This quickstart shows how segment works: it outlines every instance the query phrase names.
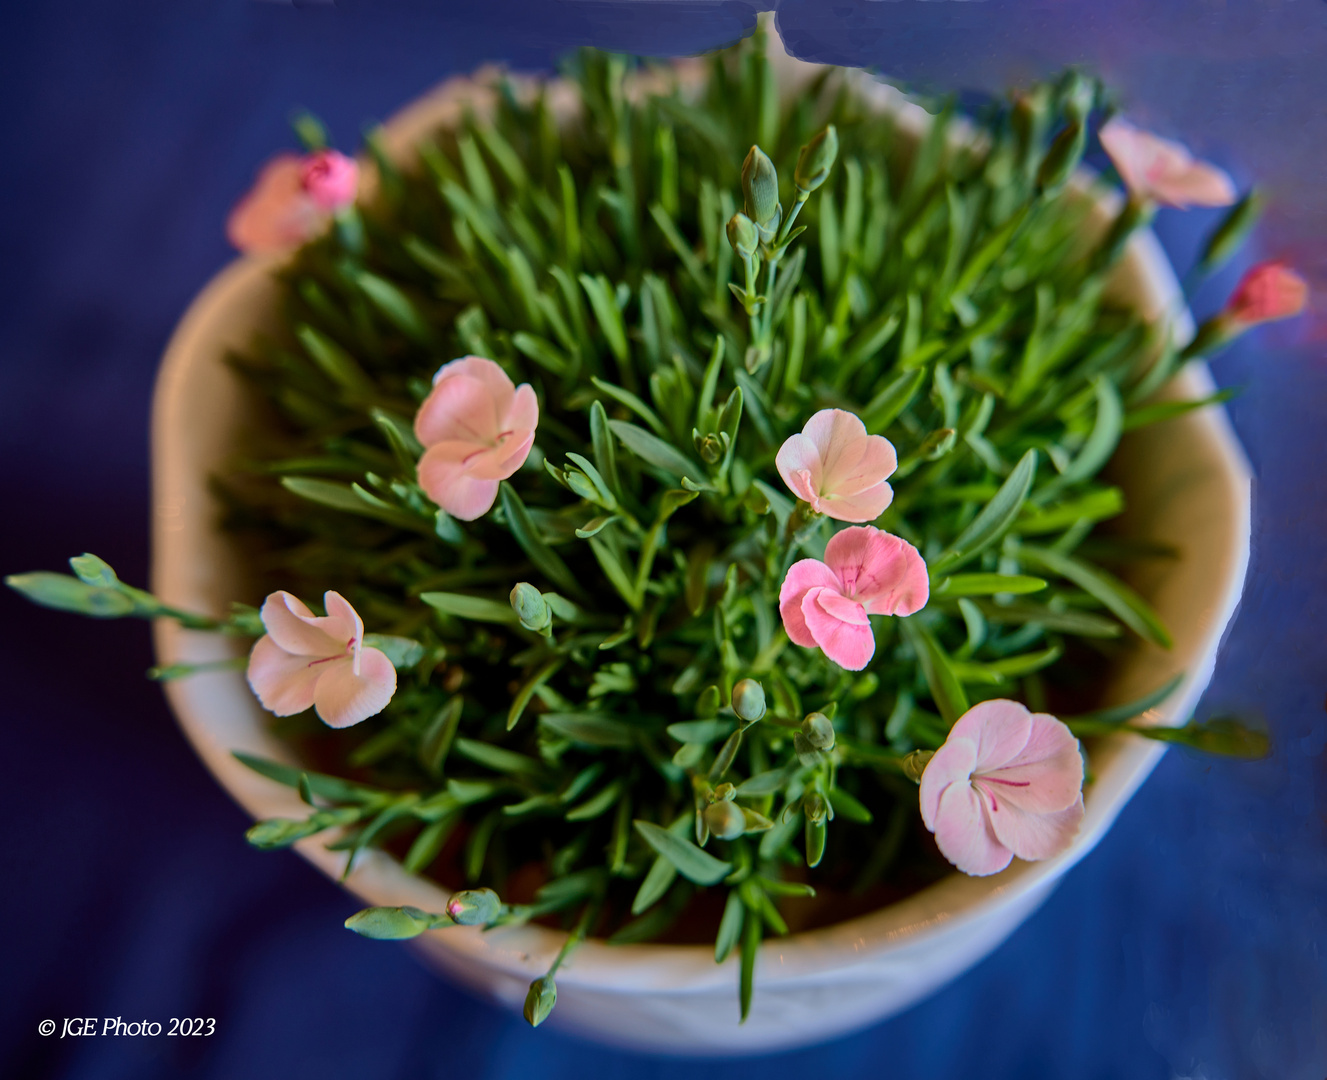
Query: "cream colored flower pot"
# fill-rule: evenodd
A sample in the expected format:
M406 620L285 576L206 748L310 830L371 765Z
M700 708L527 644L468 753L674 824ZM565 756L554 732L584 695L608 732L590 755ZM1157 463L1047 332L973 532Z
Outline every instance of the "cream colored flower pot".
M1098 744L1081 833L1069 851L1045 863L1019 863L991 878L950 877L900 903L831 927L767 942L760 951L752 1016L738 1026L737 958L715 966L711 947L654 945L615 947L593 940L577 950L558 974L559 1000L552 1023L605 1042L682 1054L765 1052L822 1040L893 1015L984 958L1039 905L1063 875L1092 849L1163 753L1160 744L1119 735ZM1175 635L1172 651L1141 646L1113 680L1105 704L1136 698L1183 671L1182 687L1147 719L1159 724L1184 722L1209 680L1218 644L1240 596L1249 551L1249 469L1222 410L1207 409L1131 434L1121 446L1112 469L1128 495L1128 526L1137 534L1178 546L1184 555L1138 585ZM208 484L249 422L244 389L222 361L228 350L242 349L273 316L276 294L269 262L242 259L219 274L190 307L169 345L158 380L153 417L153 588L171 605L219 614L243 591L244 570L230 538L219 530ZM209 769L254 819L303 816L297 793L249 771L231 756L235 750L295 764L291 750L268 734L267 719L238 671L200 675L167 684L167 695L182 727ZM416 943L426 960L492 1000L519 1010L530 981L544 973L565 936L529 925L486 932L464 927L431 932ZM1133 241L1114 281L1115 294L1152 317L1188 322L1174 277L1154 237L1148 232ZM345 885L367 904L443 909L447 893L431 882L406 874L393 858L376 850L363 857ZM481 111L491 95L480 80L454 80L406 110L389 126L388 145L403 160L419 135L458 119L465 101ZM237 642L162 622L155 629L158 663L200 662L234 655ZM926 115L888 88L862 78L861 90L906 133L921 130ZM1213 390L1206 367L1190 364L1164 392L1170 398L1197 398ZM302 856L338 880L346 857L312 838L297 845ZM779 57L784 85L797 85L814 67Z

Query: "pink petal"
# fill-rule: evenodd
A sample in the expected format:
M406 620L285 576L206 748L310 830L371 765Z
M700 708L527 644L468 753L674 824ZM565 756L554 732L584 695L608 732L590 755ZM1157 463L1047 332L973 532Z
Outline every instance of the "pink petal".
M1053 857L1069 847L1078 831L1084 814L1084 805L1080 794L1068 808L1053 813L1037 813L1026 811L1000 798L1003 792L991 793L979 779L973 783L987 795L985 807L991 809L991 794L996 795L995 809L989 813L989 820L997 840L1021 859L1032 861Z
M816 508L830 517L844 522L861 523L873 521L889 506L893 498L893 489L887 482L881 481L873 487L853 495L841 496L836 494L820 497L817 501Z
M897 467L897 456L892 444L885 437L861 435L851 444L845 445L832 467L827 464L823 486L824 490L834 495L851 496L872 488L894 473Z
M856 448L856 444L867 435L865 425L858 416L845 410L837 409L825 409L817 412L809 419L803 429L803 433L817 447L826 475L833 473L838 463L839 457L846 448L853 448L853 462L860 452Z
M516 388L511 402L502 418L503 430L509 430L521 435L529 434L532 436L538 425L539 413L538 399L533 388L526 382Z
M800 498L814 505L820 490L820 482L823 470L820 452L815 443L805 434L799 433L789 437L780 448L776 456L776 467L788 488Z
M264 708L278 716L294 715L308 709L314 702L315 687L322 672L321 666L311 662L308 656L295 655L283 649L268 635L264 635L256 642L250 655L247 677L250 686Z
M266 598L260 614L264 627L277 645L290 654L315 658L338 655L343 652L350 637L352 627L336 616L315 617L306 604L284 590L272 593Z
M910 615L922 608L929 598L929 579L924 561L915 547L900 538L868 526L855 526L838 531L826 545L826 562L841 581L844 594L859 600L869 614Z
M331 727L342 728L356 724L381 711L388 704L395 692L397 681L395 669L386 655L376 648L365 647L361 650L359 675L355 673L349 658L334 660L325 664L315 686L314 703L319 717Z
M534 434L531 430L522 436L512 435L500 441L499 445L483 449L464 464L467 474L478 480L499 480L508 478L517 471L527 458L534 439Z
M827 587L838 590L840 586L838 579L824 563L814 559L804 559L795 563L789 568L781 587L779 604L781 618L790 640L796 644L809 648L817 647L817 642L807 627L801 606L804 597L813 588Z
M1283 262L1274 260L1257 264L1248 270L1240 280L1225 307L1224 314L1235 321L1248 325L1290 317L1300 313L1306 305L1308 297L1308 285L1304 278Z
M353 607L342 595L337 592L329 590L324 594L324 605L329 617L340 618L345 628L341 640L347 641L352 640L357 643L362 641L364 631L363 622Z
M513 382L500 365L488 358L469 355L443 365L435 375L433 381L435 385L444 378L456 375L463 375L477 380L487 388L495 403L497 414L501 417L510 411L515 390Z
M499 426L499 407L489 387L481 380L465 373L452 373L439 380L419 409L414 424L416 436L426 447L445 441L474 444L477 448L494 445L501 430ZM453 365L449 364L442 371L447 372Z
M489 511L497 497L499 483L495 480L482 480L471 477L463 465L450 457L440 448L430 448L422 457L417 468L417 480L431 500L454 517L467 521L475 520Z
M1180 208L1194 206L1217 207L1230 205L1236 201L1237 193L1233 182L1226 172L1205 162L1193 161L1178 175L1166 179L1165 183L1156 185L1159 200Z
M940 800L945 790L952 784L968 785L976 760L976 745L970 738L956 737L951 733L944 745L937 750L923 771L919 787L919 799L921 815L928 830L934 832Z
M824 613L834 619L851 625L864 626L869 625L867 614L861 604L842 595L835 588L821 588L816 595L816 604Z
M1067 726L1054 717L1046 714L1030 714L1030 731L1025 746L1001 767L977 766L976 779L988 781L992 792L999 800L1031 813L1049 813L1061 811L1080 798L1083 780L1083 764L1077 740Z
M252 189L236 204L227 220L227 237L236 248L246 253L271 254L292 250L318 234L327 224L328 216L304 190L302 180L303 165L300 157L293 154L281 154L269 161L260 172Z
M973 706L953 725L948 738L963 738L971 741L976 747L975 773L985 773L1002 767L1017 759L1027 746L1032 729L1032 715L1026 707L1018 702L1005 699L992 699Z
M979 795L970 784L954 783L946 787L940 798L935 818L935 840L942 854L962 872L975 876L986 876L999 872L1008 866L1013 854L998 838L984 809Z
M846 670L862 670L873 656L875 648L874 634L863 611L860 616L864 622L847 622L835 616L826 608L835 606L834 601L843 599L834 588L813 588L802 598L801 608L805 623L812 637L828 658ZM826 603L821 602L822 597L826 597ZM861 605L854 605L859 611Z

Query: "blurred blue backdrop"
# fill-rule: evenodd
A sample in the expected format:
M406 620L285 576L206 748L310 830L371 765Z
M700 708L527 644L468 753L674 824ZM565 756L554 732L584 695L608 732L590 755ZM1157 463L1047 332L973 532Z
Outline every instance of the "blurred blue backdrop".
M1248 387L1230 410L1256 469L1254 549L1248 589L1201 710L1264 714L1276 741L1270 759L1250 765L1170 753L1096 852L1072 872L1044 908L982 965L900 1018L811 1051L696 1067L599 1049L481 1005L422 969L405 949L356 939L339 925L358 905L291 854L259 854L242 840L247 821L193 757L144 671L151 662L145 625L98 625L1 598L5 888L1 890L0 1075L16 1078L377 1078L644 1077L721 1067L727 1077L1246 1078L1320 1080L1327 1071L1327 806L1323 460L1327 348L1306 321L1258 332L1214 364L1218 382ZM543 70L567 47L590 44L660 55L697 52L744 36L765 3L626 0L351 0L335 5L220 0L6 4L0 14L0 253L0 572L60 567L65 556L92 549L137 583L148 571L148 407L155 368L172 326L193 295L229 258L221 223L263 159L292 142L286 120L301 105L322 116L341 145L437 81L490 60ZM1136 120L1185 140L1246 183L1255 176L1272 197L1257 254L1289 256L1321 283L1327 264L1327 5L1309 0L1156 0L952 3L785 0L777 19L792 52L815 60L875 66L924 89L998 89L1073 62L1104 72ZM209 1038L41 1038L42 1018L215 1016ZM1182 272L1213 217L1163 211L1157 231ZM1198 297L1200 314L1220 304L1240 267L1232 267Z

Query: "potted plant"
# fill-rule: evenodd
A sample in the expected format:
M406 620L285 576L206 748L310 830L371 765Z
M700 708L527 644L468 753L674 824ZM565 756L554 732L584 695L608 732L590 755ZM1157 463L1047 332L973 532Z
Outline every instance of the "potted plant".
M1235 203L1206 251L1215 266L1249 228L1257 205L1178 149L1112 119L1102 136L1131 192L1123 200L1077 169L1089 130L1105 118L1096 84L1075 73L1021 97L982 126L925 111L860 73L811 68L745 45L707 62L652 69L589 53L552 84L493 75L449 83L373 137L362 165L327 149L314 121L300 124L308 154L276 160L230 222L232 237L257 254L222 273L185 316L164 361L154 413L154 592L132 589L92 555L74 560L75 578L37 573L9 579L37 601L97 615L155 618L161 678L188 735L216 775L258 820L249 838L260 847L292 846L371 904L346 924L371 937L413 938L429 959L541 1022L550 1014L606 1040L683 1052L771 1049L827 1037L904 1007L991 950L1095 843L1169 741L1256 755L1261 738L1233 723L1188 723L1242 584L1248 536L1247 470L1199 359L1243 329L1303 304L1294 275L1266 267L1196 336L1146 220L1156 200Z

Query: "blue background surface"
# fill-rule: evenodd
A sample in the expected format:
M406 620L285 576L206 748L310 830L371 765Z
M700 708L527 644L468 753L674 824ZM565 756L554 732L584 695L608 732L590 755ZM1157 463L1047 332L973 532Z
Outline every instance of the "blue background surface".
M1214 365L1218 382L1248 386L1231 411L1256 470L1254 554L1247 593L1201 710L1264 714L1276 741L1272 757L1251 765L1170 753L1100 846L990 959L902 1017L814 1050L725 1064L687 1066L594 1047L481 1005L422 969L405 949L357 939L340 927L356 902L292 855L257 853L241 837L247 821L191 754L145 670L151 662L146 625L96 624L1 598L4 888L0 890L0 1075L9 1078L205 1078L648 1077L721 1067L727 1077L1246 1078L1322 1080L1327 1068L1327 814L1323 455L1327 348L1310 320L1257 332ZM697 51L741 37L760 4L400 0L300 6L232 0L138 0L134 3L6 4L0 17L0 276L0 572L60 568L66 555L95 550L136 583L147 578L148 408L155 367L176 318L229 255L221 232L225 213L267 155L292 143L286 120L297 105L317 111L342 145L441 78L492 59L542 69L565 47L594 44L663 55ZM1069 62L1088 62L1109 75L1136 119L1186 139L1245 183L1256 175L1273 198L1260 253L1290 256L1327 289L1326 5L1307 1L858 3L787 0L778 18L793 51L817 60L874 65L926 87L994 89ZM38 1021L76 1016L215 1017L211 1038L40 1038ZM1164 212L1157 227L1177 266L1185 268L1212 216ZM1238 267L1199 295L1200 313L1220 304Z

